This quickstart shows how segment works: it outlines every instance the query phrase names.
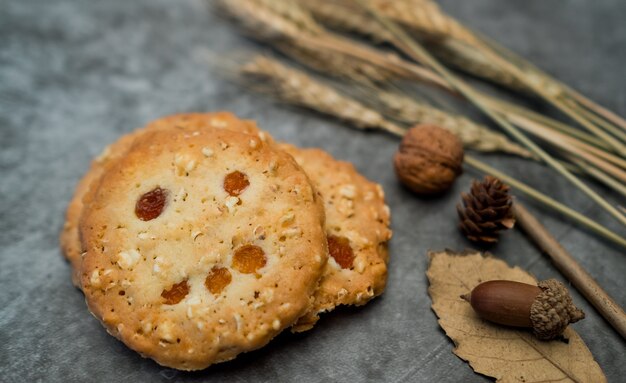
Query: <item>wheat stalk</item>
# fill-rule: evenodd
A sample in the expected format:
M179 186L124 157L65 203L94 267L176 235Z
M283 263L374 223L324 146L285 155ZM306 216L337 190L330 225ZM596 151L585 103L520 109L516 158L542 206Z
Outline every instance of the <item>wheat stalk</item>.
M577 108L573 107L568 102L577 98L589 101L563 84L547 75L536 67L494 43L479 36L469 29L464 27L443 12L430 0L413 0L416 7L424 6L424 14L432 18L432 22L442 19L448 20L459 27L463 32L457 35L448 34L450 38L465 42L479 50L482 55L502 70L512 76L519 82L567 115L586 129L609 144L619 155L626 156L626 145L619 141L609 134L607 130L623 139L622 135L614 132L622 133L619 129L610 124L608 120L604 120L609 127L608 130L604 124L596 124ZM372 4L372 0L363 0L364 4L392 22L397 18L386 10L381 10ZM596 113L603 113L604 109L599 107L594 109ZM414 18L415 23L425 22L421 19ZM402 49L407 47L397 46ZM403 45L407 42L399 42ZM405 2L400 0L399 4Z
M538 95L557 108L592 133L607 143L621 156L626 156L626 145L616 139L604 130L601 125L595 124L586 116L570 104L568 102L567 90L561 86L559 82L552 80L543 73L538 71L526 68L520 67L508 61L494 51L490 50L488 46L484 43L478 46L488 58L512 75Z
M505 136L476 123L462 116L446 112L426 104L417 102L413 99L397 93L385 91L377 89L371 93L385 110L395 118L408 124L425 123L435 124L444 127L460 137L466 146L485 152L499 151L517 155L528 158L534 157L529 151L512 142Z
M419 34L426 35L433 39L437 39L452 38L473 45L477 42L477 37L455 20L442 12L437 4L428 0L367 0L370 7L376 10L388 18L409 29Z
M343 38L327 31L311 18L305 16L306 12L296 2L280 0L220 0L217 4L224 11L239 22L255 38L269 42L284 53L303 64L317 70L327 71L333 68L333 74L359 81L372 83L402 78L418 80L444 87L446 83L431 71L421 67L407 63L395 54L381 52L364 45ZM292 15L297 15L295 19L291 20Z
M241 67L240 72L244 79L255 86L266 85L265 89L271 91L276 97L287 103L303 107L341 119L361 129L381 129L396 134L403 134L405 129L387 120L379 113L351 98L341 94L331 87L313 79L304 73L286 66L275 60L261 56L257 56Z
M565 153L564 156L570 162L577 166L592 177L619 193L624 197L626 197L626 184L623 183L617 180L590 164L570 154Z
M491 41L487 41L488 46L483 43L482 38L443 12L432 0L369 0L369 4L385 16L401 24L417 36L440 59L452 66L465 72L519 92L528 93L534 91L545 98L584 126L620 151L625 150L623 145L613 143L611 137L596 128L598 126L624 141L626 137L626 121L612 112L595 103L563 84L554 79L533 65ZM333 28L356 33L366 36L376 42L392 42L393 38L388 31L372 21L368 14L353 6L352 0L321 0L317 1L299 0L302 5L307 7L318 21ZM499 57L494 58L493 51L488 47L492 47L519 67L512 69L498 65ZM573 108L570 102L579 104L582 108ZM586 109L595 115L583 113Z
M437 57L448 65L469 74L489 81L514 91L526 94L530 93L530 90L514 76L503 70L486 57L478 50L471 46L453 39L442 39L444 40L424 41L427 46Z
M377 43L386 42L391 41L393 37L386 29L381 27L377 23L373 23L371 16L357 7L353 7L344 2L323 0L319 1L297 0L301 6L307 9L317 21L332 29L343 31L351 32L368 37Z
M274 92L275 96L288 103L308 108L347 122L358 129L373 129L384 130L398 136L404 135L404 129L386 120L381 114L346 96L342 95L333 89L314 80L305 74L293 69L288 68L277 61L264 57L258 56L241 67L241 75L254 85L266 84L268 90ZM626 247L626 240L592 220L511 177L501 173L469 155L465 154L465 162L478 169L498 177L525 194L548 207L552 208L608 239L616 243Z
M626 131L626 120L607 109L595 103L565 84L553 78L531 63L509 50L498 44L492 40L473 32L485 44L503 57L519 67L535 73L544 77L547 81L555 83L555 86L561 89L568 99L577 103L582 107L587 109L600 117L604 118L607 122L611 123L625 131ZM469 33L473 31L468 29Z
M527 88L508 72L502 70L487 59L481 52L462 42L447 36L433 35L428 28L419 28L413 27L412 29L416 34L437 56L448 64L467 73L490 81L517 91L529 92ZM392 42L394 37L388 31L373 20L371 16L357 7L351 6L348 2L342 1L322 0L318 1L298 0L302 7L306 8L318 22L332 29L356 34L367 37L375 43ZM413 19L413 24L415 24L424 18ZM417 6L423 6L423 1L419 1Z
M265 28L273 33L268 33L261 30L253 30L256 36L269 36L272 43L287 52L291 52L292 56L300 59L303 63L315 68L313 58L322 57L317 62L325 66L317 65L318 69L341 74L351 73L352 79L375 76L378 68L389 71L400 77L409 77L415 74L414 78L422 80L436 78L430 83L435 83L451 89L449 85L431 71L404 61L395 56L386 55L355 43L349 40L338 38L320 28L301 28L297 26L304 23L296 21L292 22L288 19L289 15L301 13L281 10L280 6L291 7L298 7L295 3L282 0L229 0L226 2L234 6L237 11L230 14L239 15L248 15L246 19L240 20L243 24L261 29ZM474 92L473 96L479 97L482 104L487 102L486 96ZM612 209L602 202L598 202L610 211ZM380 81L389 77L385 76L373 80ZM510 109L504 108L504 112L511 113ZM268 3L272 3L272 8L266 7ZM241 12L247 6L249 11ZM585 190L585 185L580 185L581 189ZM495 112L503 112L495 108ZM256 19L257 15L264 16ZM566 171L561 167L560 172ZM308 33L308 29L315 30ZM355 69L350 69L353 64ZM600 198L594 198L597 202Z
M347 78L356 82L367 84L387 83L401 77L397 72L388 70L384 67L377 65L373 65L367 61L353 58L341 53L337 53L332 51L315 49L303 44L277 44L276 47L287 56L300 63L318 72L331 74L338 77Z
M367 4L368 0L354 0L369 11L381 25L385 26L396 38L398 42L397 46L412 58L424 63L442 76L452 87L456 89L484 113L555 170L561 174L603 208L622 224L626 226L626 217L597 193L565 168L564 166L522 133L518 128L513 125L495 110L470 86L454 75L429 53L420 43L413 39L400 27L394 21L389 19Z
M549 208L553 209L575 221L607 239L626 248L626 239L617 234L580 213L574 210L529 186L506 174L486 164L471 156L466 155L464 159L465 163L482 172L498 178L520 192ZM626 213L626 209L623 211Z
M312 17L310 13L304 10L292 1L260 0L251 0L259 6L257 9L263 8L268 9L284 19L289 21L297 26L300 31L305 31L318 35L322 34L324 30Z
M427 69L405 61L394 55L389 55L361 45L353 41L340 38L316 25L311 17L307 17L307 11L299 7L298 3L282 0L222 0L231 15L240 18L247 16L239 21L252 31L255 36L265 36L277 48L292 58L309 67L321 72L368 83L386 83L397 78L409 78L434 83L447 89L452 89L443 79ZM495 110L504 115L515 115L528 116L533 114L530 110L495 101L483 94L477 94ZM567 129L567 127L543 116L539 122L546 129ZM583 139L589 139L576 130L569 128L570 133L575 133ZM346 14L346 7L333 9L338 14ZM307 9L320 8L312 5L317 3L308 3ZM288 18L297 15L293 21ZM523 123L533 123L525 119ZM349 14L359 15L358 11ZM305 25L302 29L299 25ZM276 33L277 30L284 33Z
M369 0L370 5L387 17L397 22L404 27L432 49L435 54L446 63L473 75L488 80L516 91L528 92L528 88L514 76L493 63L479 51L474 48L480 40L469 30L442 11L435 2L428 0ZM378 30L381 26L373 26L370 17L369 28ZM380 35L388 37L390 32L386 31Z
M504 70L485 55L482 50L450 37L440 38L422 32L417 34L418 38L441 60L454 67L472 75L483 78L516 91L526 93L532 93L531 89L508 71ZM302 7L310 11L315 19L326 26L343 31L356 33L367 37L376 42L385 42L394 43L394 38L387 30L379 25L369 14L345 1L332 1L326 0L316 1L298 0ZM544 89L554 97L561 97L563 89L552 82L544 76L538 76L530 72L525 76L531 81ZM332 64L330 60L323 60L312 60L327 65L318 65L313 69L344 75L340 72L350 70L350 65L337 66ZM626 135L617 128L592 115L586 114L588 119L602 126L614 135L625 140ZM315 58L315 54L311 54L294 58L305 63ZM416 0L416 7L424 6L425 0ZM416 17L413 21L414 25L422 20ZM436 7L429 14L440 12ZM378 82L384 82L385 78L377 78Z
M387 83L396 78L409 78L413 77L422 81L427 78L432 83L449 87L442 79L428 70L405 61L394 55L388 55L360 45L352 41L340 38L316 25L311 17L307 16L306 10L299 7L298 3L282 0L222 0L222 5L256 36L263 36L279 49L290 57L309 67L326 74L330 74L366 83ZM485 96L484 100L501 113L525 115L531 112L519 107L513 109L510 105L494 102ZM334 9L335 13L346 13L346 8ZM548 128L554 127L547 121L540 122ZM307 9L316 8L311 5L316 3L309 3ZM349 14L359 15L358 11ZM521 151L512 149L513 153Z
M255 0L218 0L216 4L219 8L227 14L241 23L245 29L254 32L254 37L269 40L294 38L301 33L303 24L298 24L274 11L274 10Z
M274 93L276 97L287 103L305 107L343 120L364 129L382 129L396 134L404 132L404 128L396 125L386 119L381 113L321 82L298 70L288 67L276 60L258 55L242 67L240 72L249 84L262 84L264 89ZM529 152L511 142L504 136L463 118L426 105L422 105L412 100L390 92L379 91L380 104L407 124L424 123L432 123L440 125L458 136L466 148L487 152L499 151L526 157L530 156Z

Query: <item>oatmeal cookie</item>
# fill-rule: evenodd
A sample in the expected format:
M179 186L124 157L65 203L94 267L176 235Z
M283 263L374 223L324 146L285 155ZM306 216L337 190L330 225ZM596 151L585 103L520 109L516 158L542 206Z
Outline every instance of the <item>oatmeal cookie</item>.
M206 128L183 132L171 129L149 129L131 145L124 155L109 166L83 199L88 202L79 225L84 253L80 268L81 283L89 308L111 333L133 349L165 366L186 370L198 370L262 346L310 309L311 298L327 259L323 206L304 172L289 155L264 142L260 137L224 129Z

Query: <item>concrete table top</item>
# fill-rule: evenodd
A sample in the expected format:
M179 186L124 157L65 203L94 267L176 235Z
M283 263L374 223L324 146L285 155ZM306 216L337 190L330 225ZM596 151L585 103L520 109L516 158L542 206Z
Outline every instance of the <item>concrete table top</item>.
M396 182L391 161L398 140L385 134L356 132L316 115L277 105L260 95L244 92L207 64L207 56L260 47L242 38L233 26L213 13L207 0L80 1L76 0L0 0L0 382L131 382L270 381L475 382L487 380L451 353L454 345L439 328L427 292L427 250L472 248L457 231L455 209L459 196L479 174L468 169L451 191L438 199L418 199ZM200 372L185 373L161 367L149 359L144 359L107 334L86 309L82 294L71 285L69 265L61 258L58 243L64 211L77 182L94 156L120 135L161 116L178 112L223 110L254 119L278 139L300 145L322 147L341 159L350 161L369 178L383 184L393 217L390 272L386 294L363 308L340 309L323 317L314 330L300 335L282 334L265 348ZM464 22L498 40L593 99L624 116L626 112L626 3L620 0L549 2L545 1L445 0L441 5ZM626 251L614 246L520 196L519 198L622 306L626 305ZM540 165L504 155L477 156L547 193L623 235L626 230L562 178ZM575 326L611 382L623 381L626 374L626 343L574 289L574 301L586 311L587 318ZM564 278L519 230L512 230L491 251L511 264L522 266L540 279ZM592 187L616 204L625 201L601 186L591 182Z

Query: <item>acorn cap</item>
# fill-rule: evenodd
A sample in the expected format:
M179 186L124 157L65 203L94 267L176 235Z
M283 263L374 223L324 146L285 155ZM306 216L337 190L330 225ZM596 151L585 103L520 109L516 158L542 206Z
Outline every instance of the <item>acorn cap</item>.
M572 299L564 285L555 279L549 279L544 281L539 282L538 286L542 291L535 299L531 306L530 317L534 333L539 339L546 340L554 339L562 334L565 329L570 323L574 323L584 318L585 314L572 303Z

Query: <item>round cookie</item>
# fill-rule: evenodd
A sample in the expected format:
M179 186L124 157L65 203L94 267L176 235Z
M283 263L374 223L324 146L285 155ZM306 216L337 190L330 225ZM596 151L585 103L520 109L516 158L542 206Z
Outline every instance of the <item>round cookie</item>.
M60 236L60 244L63 253L70 263L72 271L72 280L75 286L80 287L79 267L83 252L80 240L78 227L84 204L83 199L88 193L91 187L97 183L107 167L125 155L132 145L134 141L148 131L170 129L177 129L188 134L193 134L198 130L215 128L226 129L259 136L263 141L272 141L267 133L259 131L254 121L248 120L240 120L231 113L227 112L217 112L215 113L194 113L173 115L152 122L145 127L123 136L114 143L106 147L103 151L92 163L90 168L77 185L73 196L67 208L65 224Z
M80 227L82 242L86 251L81 264L81 283L89 308L111 333L133 349L165 366L186 370L202 369L211 364L234 358L237 354L259 348L305 313L327 257L323 207L303 171L289 155L271 148L257 137L221 129L203 129L194 134L182 134L167 129L148 132L133 144L130 150L105 171L96 187L92 188L89 206L84 212Z
M384 194L380 185L371 182L357 172L352 164L337 160L321 149L301 149L282 143L279 147L292 155L307 174L324 201L326 217L325 229L327 236L330 256L315 294L313 307L292 327L292 331L298 332L310 329L319 319L319 313L329 311L339 305L362 305L383 292L386 284L388 255L387 242L391 238L389 209L384 200Z

